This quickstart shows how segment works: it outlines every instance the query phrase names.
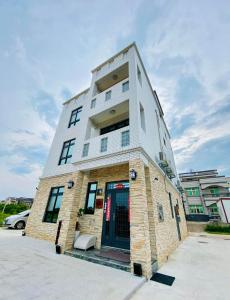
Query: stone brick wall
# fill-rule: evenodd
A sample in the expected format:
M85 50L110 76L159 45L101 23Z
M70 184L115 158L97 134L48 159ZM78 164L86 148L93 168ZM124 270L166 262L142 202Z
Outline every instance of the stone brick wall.
M156 249L156 257L158 262L158 266L161 266L163 262L165 262L172 251L176 249L180 242L178 238L176 219L174 209L174 207L177 203L177 199L179 205L180 223L181 241L187 236L187 229L184 211L181 197L179 193L176 189L171 183L153 163L149 163L149 169L152 197L153 204L154 224L155 231ZM163 222L160 222L158 216L158 210L157 205L158 203L163 206L164 220ZM171 193L173 206L173 212L174 218L172 218L172 215L169 198L169 192Z

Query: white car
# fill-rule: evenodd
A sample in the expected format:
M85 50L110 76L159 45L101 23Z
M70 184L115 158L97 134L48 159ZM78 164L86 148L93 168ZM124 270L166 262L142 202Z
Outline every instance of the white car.
M21 212L15 215L10 216L5 219L3 224L9 228L24 229L26 225L27 220L30 213L30 210L26 210L26 211Z

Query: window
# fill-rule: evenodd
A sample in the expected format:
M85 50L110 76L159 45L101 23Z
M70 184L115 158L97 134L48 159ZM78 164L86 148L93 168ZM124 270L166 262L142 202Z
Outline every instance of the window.
M124 127L129 126L129 119L125 119L127 120L124 120L120 122L116 123L112 125L110 125L106 127L100 129L100 135L102 135L110 132L116 130L120 129Z
M82 110L82 107L80 107L72 111L70 119L68 128L69 128L73 125L74 127L79 120L80 122L80 114Z
M97 182L90 182L92 183L88 183L88 187L86 199L85 210L85 214L94 214L95 205L95 201L97 188Z
M142 87L142 83L141 72L138 66L137 67L137 76L140 84Z
M189 188L185 188L187 196L193 196L197 197L200 196L199 188L197 187L191 187Z
M217 205L215 203L210 206L208 207L210 208L208 208L211 215L219 215L219 213Z
M173 219L174 217L173 209L172 198L171 194L169 191L169 198L171 213Z
M58 218L59 211L61 206L62 199L64 191L64 187L62 185L61 187L57 187L51 188L50 194L44 217L43 222L56 223Z
M125 92L129 90L129 81L125 82L122 84L122 92Z
M121 146L124 147L129 145L130 141L129 134L129 130L122 132L121 135Z
M61 154L59 161L59 165L61 165L66 164L71 162L73 147L75 143L75 139L74 139L64 142Z
M218 197L220 193L219 192L219 187L212 187L214 188L210 188L210 192L213 198L214 197Z
M97 98L91 100L91 109L95 108L96 104L96 99Z
M112 94L111 89L109 92L108 90L105 94L105 101L107 101L111 99L111 92Z
M159 204L157 204L158 212L158 218L159 222L163 222L164 221L164 217L163 208L162 204L157 203Z
M204 214L204 209L202 205L189 205L189 210L191 214Z
M85 144L84 144L83 148L82 157L84 157L88 156L89 147L89 143Z
M144 130L146 130L145 121L145 114L144 109L141 103L140 104L140 112L141 126L142 130L146 131Z
M163 140L165 147L166 145L166 141L164 137Z
M107 150L107 146L108 138L106 137L104 138L102 138L101 141L101 147L100 151L102 152L106 152Z

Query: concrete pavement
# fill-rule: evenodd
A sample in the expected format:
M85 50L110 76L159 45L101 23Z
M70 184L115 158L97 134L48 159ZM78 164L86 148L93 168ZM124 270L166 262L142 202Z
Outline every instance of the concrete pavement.
M167 286L151 281L145 283L144 279L136 277L126 272L95 264L62 255L56 255L54 245L48 242L21 236L21 231L0 229L0 299L16 300L41 299L96 299L127 299L140 300L144 299L163 300L185 300L226 300L230 299L230 236L217 236L194 234L188 237L170 257L168 261L158 272L177 277L172 287ZM136 288L136 293L132 294Z

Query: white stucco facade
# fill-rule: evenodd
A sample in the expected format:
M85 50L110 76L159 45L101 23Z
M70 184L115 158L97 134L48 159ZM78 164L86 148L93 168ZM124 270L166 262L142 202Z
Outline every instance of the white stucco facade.
M69 100L64 103L62 112L57 129L44 170L42 177L48 177L63 174L80 170L85 170L107 166L129 161L131 157L148 157L158 166L160 162L160 156L159 151L163 153L164 160L166 160L173 173L176 177L172 180L176 183L177 177L175 164L168 131L164 121L163 112L156 93L151 86L142 62L139 53L135 44L132 44L92 71L92 79L88 89ZM71 163L59 165L59 160L64 142L75 138L75 143L72 155ZM129 119L129 125L119 129L100 135L100 129L125 119ZM82 106L82 110L79 115L80 119L74 126L68 127L72 111ZM122 146L121 141L121 136L124 131L129 131L129 145ZM101 138L107 138L107 151L101 152ZM88 144L88 155L82 156L84 144ZM111 96L109 100L105 101L106 93L111 90ZM123 92L123 84L128 82L129 87ZM94 105L90 102L94 99ZM112 82L113 78L115 83Z

